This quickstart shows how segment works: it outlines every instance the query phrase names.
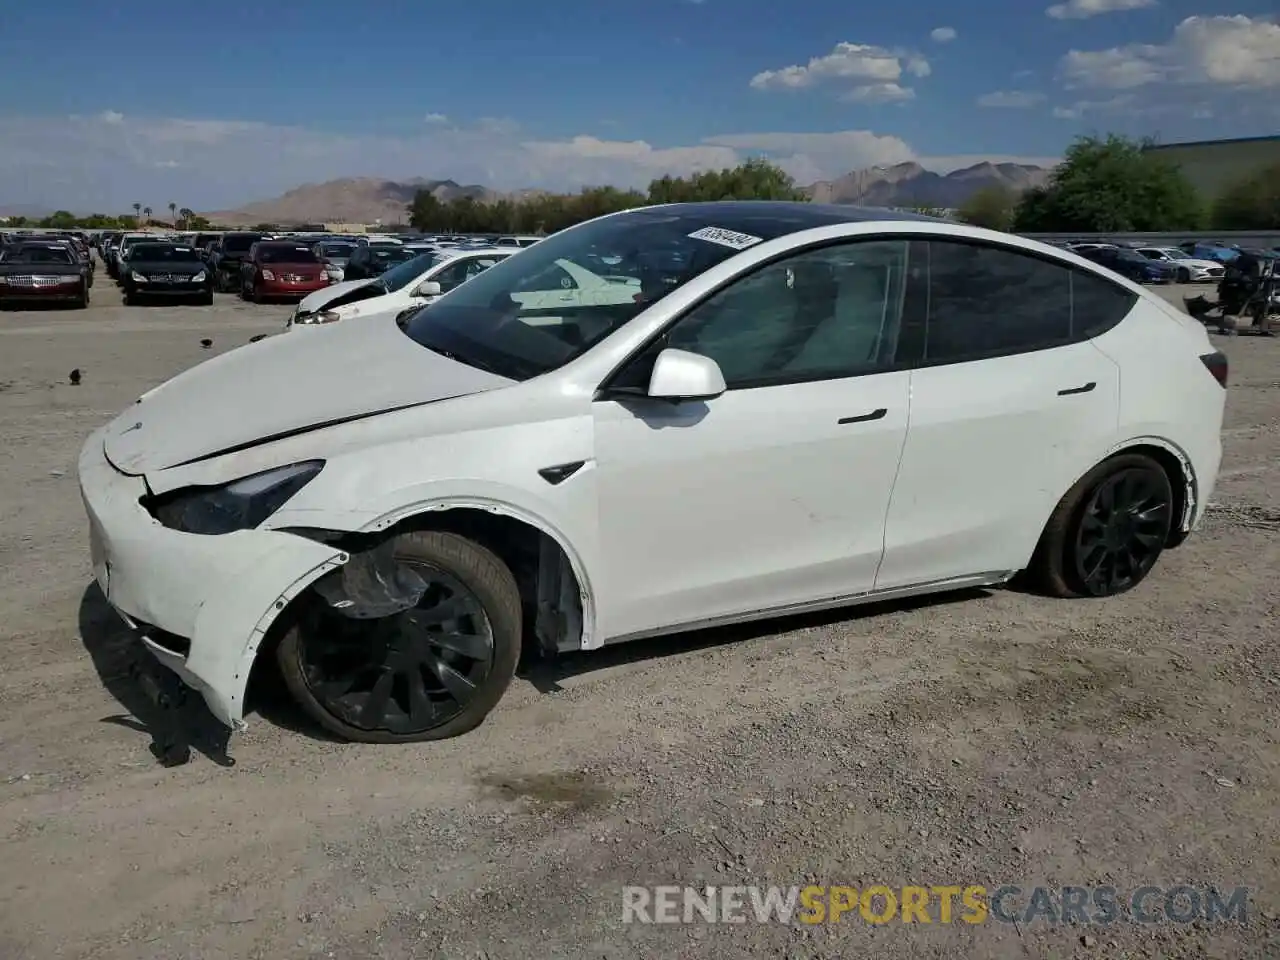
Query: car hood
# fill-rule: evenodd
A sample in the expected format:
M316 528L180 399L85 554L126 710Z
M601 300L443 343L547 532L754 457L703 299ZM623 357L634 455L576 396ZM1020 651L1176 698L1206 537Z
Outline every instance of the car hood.
M222 455L297 434L382 413L511 385L513 381L447 359L411 341L393 321L383 323L328 326L305 337L277 336L243 346L190 369L143 395L107 428L104 453L117 469L136 476Z
M1196 258L1189 258L1176 261L1175 266L1179 265L1197 269L1221 268L1224 265L1219 261Z
M306 296L300 301L297 308L296 315L314 313L324 309L337 299L359 288L367 286L375 282L370 279L358 279L332 284Z

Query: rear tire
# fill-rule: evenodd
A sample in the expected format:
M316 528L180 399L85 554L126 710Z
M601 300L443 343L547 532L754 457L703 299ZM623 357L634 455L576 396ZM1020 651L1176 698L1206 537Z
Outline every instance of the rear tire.
M1071 488L1058 504L1045 527L1027 572L1029 583L1040 592L1059 598L1114 596L1134 588L1150 573L1167 543L1172 530L1173 493L1170 478L1161 465L1143 454L1120 454L1097 465Z
M522 613L518 587L508 567L491 551L468 539L448 532L404 533L395 539L394 557L433 585L415 610L376 620L346 622L390 631L390 638L369 634L353 643L337 643L344 617L327 609L315 594L303 596L304 605L276 649L276 659L287 688L304 711L324 729L348 741L368 743L402 743L445 739L466 733L480 725L508 688L521 653ZM450 649L397 628L397 621L415 612L429 613L436 582L447 590L445 603L466 601L472 611L466 636L485 634L491 643L483 662L467 654L466 669ZM424 675L432 686L430 718L413 717L414 700L409 691L414 670L420 692ZM373 721L360 713L375 696L379 676L385 678L384 706ZM459 682L459 670L467 673L469 688L462 699L450 693ZM426 659L397 659L406 651L415 655L426 649ZM444 628L429 635L448 638L454 633ZM434 664L434 677L423 672L426 663ZM448 673L448 682L441 681L441 669Z

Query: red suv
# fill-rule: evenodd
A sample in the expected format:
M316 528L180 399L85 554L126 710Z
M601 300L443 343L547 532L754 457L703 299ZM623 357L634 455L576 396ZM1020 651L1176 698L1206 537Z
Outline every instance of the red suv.
M327 286L329 281L322 262L310 247L291 241L259 241L253 245L241 268L241 297L253 303L273 298L300 298Z

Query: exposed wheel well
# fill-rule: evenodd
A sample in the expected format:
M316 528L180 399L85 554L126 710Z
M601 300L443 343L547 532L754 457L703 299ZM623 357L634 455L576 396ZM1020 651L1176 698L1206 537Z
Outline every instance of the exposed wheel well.
M1190 498L1194 496L1194 480L1181 459L1167 448L1150 444L1139 444L1116 451L1111 456L1132 454L1143 455L1155 461L1165 472L1169 480L1173 496L1171 515L1173 519L1166 548L1172 548L1180 545L1187 538L1187 532L1182 529L1185 514Z
M548 653L580 649L583 632L582 590L566 553L554 539L525 521L476 508L459 507L424 512L405 519L377 535L325 536L326 541L339 544L352 553L363 551L395 534L412 530L436 530L454 533L472 540L492 551L510 568L519 588L525 620L525 635L535 637L541 650Z

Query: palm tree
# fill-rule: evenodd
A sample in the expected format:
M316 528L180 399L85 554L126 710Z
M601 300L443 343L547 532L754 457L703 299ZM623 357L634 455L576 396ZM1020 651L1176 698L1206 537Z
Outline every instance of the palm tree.
M149 226L150 224L150 219L152 215L152 208L149 206L145 206L142 211L144 219Z
M139 202L134 202L132 206L135 212L135 228L141 227L140 213L143 205Z
M182 208L178 211L178 215L184 225L189 226L194 216L194 211L189 208Z
M171 219L176 230L177 224L177 207L176 203L171 201L168 205L171 215Z

